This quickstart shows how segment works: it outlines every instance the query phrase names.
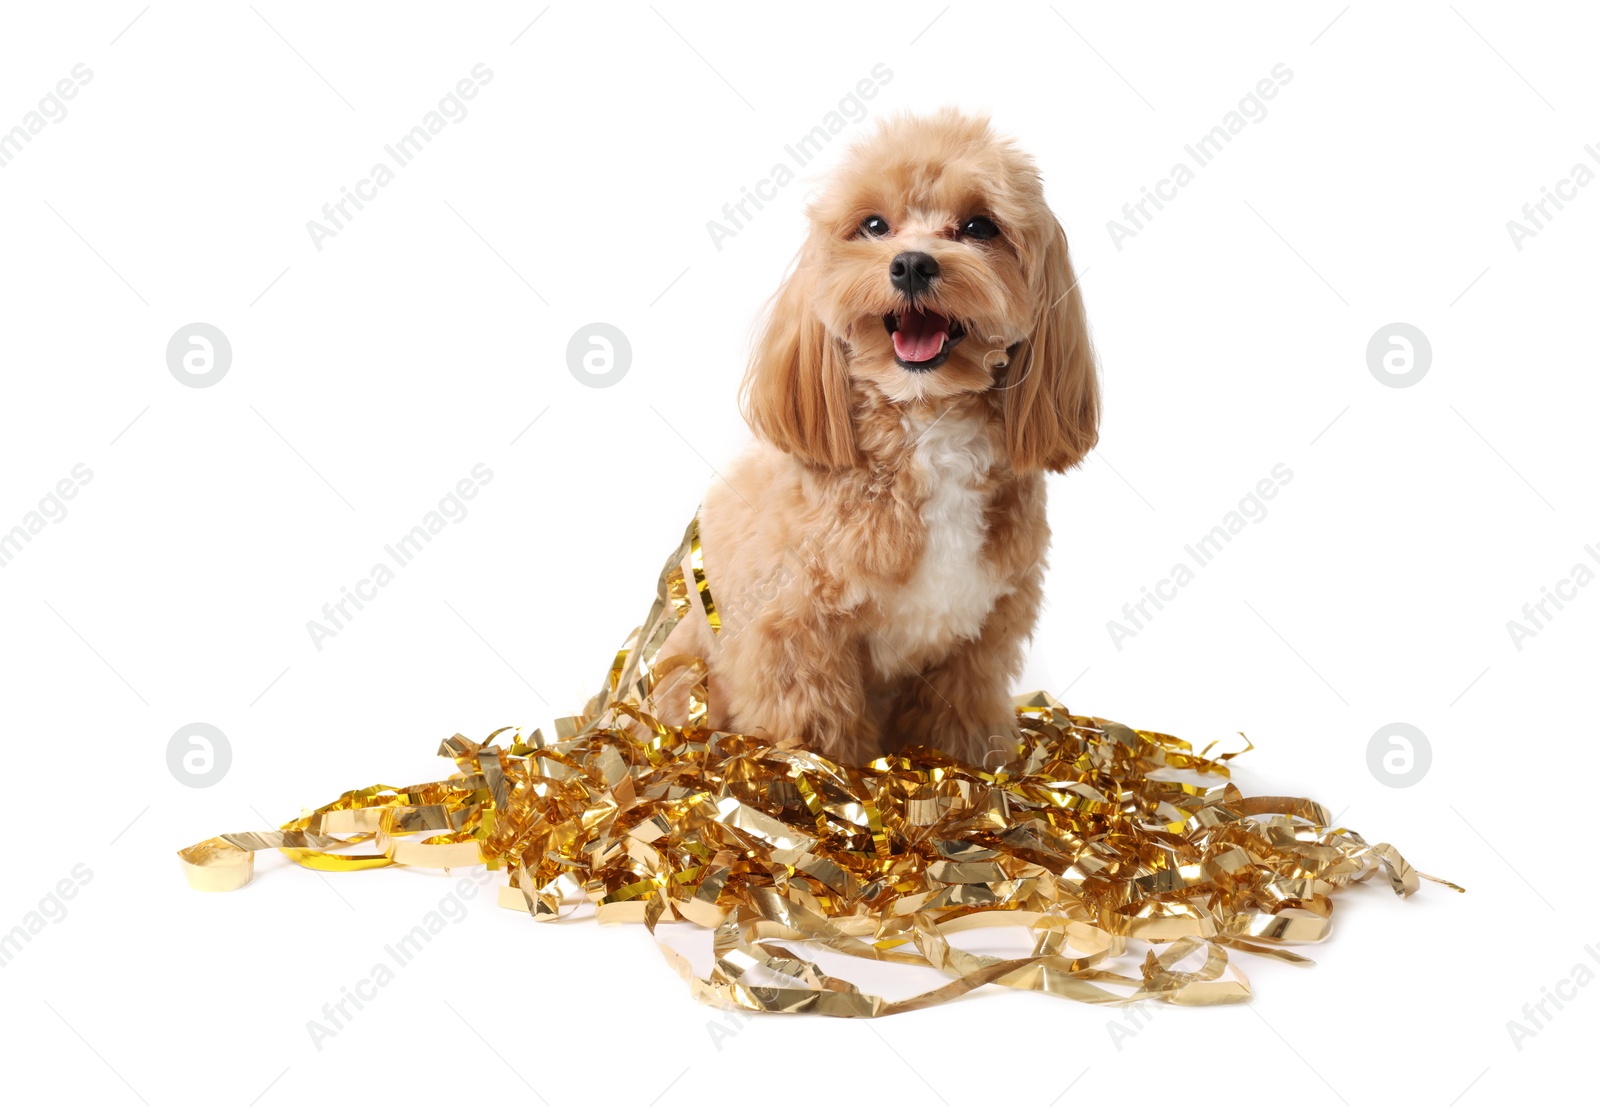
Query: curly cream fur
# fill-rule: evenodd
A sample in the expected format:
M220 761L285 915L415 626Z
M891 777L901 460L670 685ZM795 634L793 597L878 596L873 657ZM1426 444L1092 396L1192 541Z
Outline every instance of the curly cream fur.
M1038 615L1048 542L1044 474L1074 467L1096 443L1098 416L1097 373L1064 232L1045 203L1036 166L983 119L947 110L931 116L894 118L852 149L809 211L810 235L771 309L742 391L745 414L758 438L707 494L700 512L706 571L723 615L721 634L689 621L675 630L667 651L693 653L708 661L712 726L803 741L838 760L861 764L904 744L926 743L964 760L992 764L1015 729L1010 693ZM968 333L938 369L915 371L898 364L884 318L909 306L890 281L890 261L905 250L933 254L940 273L918 303L964 325ZM1001 235L988 241L962 236L961 226L975 214L991 218ZM685 709L682 686L666 685L657 706L668 717ZM862 220L883 216L893 231L880 239L858 233Z

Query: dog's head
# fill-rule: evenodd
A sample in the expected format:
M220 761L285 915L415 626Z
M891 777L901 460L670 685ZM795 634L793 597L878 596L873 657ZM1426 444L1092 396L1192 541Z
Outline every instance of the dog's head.
M935 400L965 393L997 390L1013 469L1063 471L1077 464L1097 441L1098 387L1094 358L1064 232L1044 201L1038 171L1029 158L992 132L987 120L945 110L932 116L893 118L849 151L830 183L809 208L811 230L793 272L777 295L744 382L744 410L753 428L778 447L824 468L847 467L858 458L849 414L853 380L868 382L892 402Z

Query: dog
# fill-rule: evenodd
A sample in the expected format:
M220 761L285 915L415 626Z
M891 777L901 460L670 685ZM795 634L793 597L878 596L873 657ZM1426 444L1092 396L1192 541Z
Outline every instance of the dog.
M1064 231L1046 204L1036 164L982 118L945 110L933 115L893 117L852 147L808 211L809 236L772 303L741 388L741 411L757 438L708 491L699 512L704 568L721 624L681 621L664 646L663 658L686 653L705 662L709 726L800 743L837 762L860 766L908 744L924 744L966 763L991 767L1011 758L1018 735L1011 694L1040 610L1049 536L1045 476L1075 467L1096 444L1100 403L1097 367ZM681 676L660 690L655 709L681 723L688 689Z

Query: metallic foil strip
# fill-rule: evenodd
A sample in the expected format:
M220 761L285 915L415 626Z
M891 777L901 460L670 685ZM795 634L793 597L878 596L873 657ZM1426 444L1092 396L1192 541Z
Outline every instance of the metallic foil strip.
M915 743L862 769L845 767L787 742L711 730L704 661L660 652L678 621L720 623L694 521L659 577L655 604L610 663L603 688L581 715L558 720L555 740L512 732L510 744L455 735L438 749L458 770L445 780L397 788L380 784L354 790L271 831L221 835L178 852L190 885L222 892L250 882L255 851L275 849L308 868L335 871L402 866L447 869L484 863L507 870L499 903L547 922L591 901L601 923L691 922L712 932L712 964L706 976L660 939L663 954L697 1000L727 1008L850 1017L882 1016L937 1005L989 984L1112 1007L1143 999L1202 1006L1250 999L1249 981L1231 960L1235 952L1308 965L1292 947L1327 937L1337 890L1381 874L1402 898L1427 881L1388 843L1368 844L1309 798L1243 795L1228 781L1228 762L1253 747L1213 756L1173 736L1070 713L1043 691L1016 697L1019 740L1011 759L996 769L973 769ZM793 947L797 942L816 952L929 969L948 979L935 990L897 1001L866 992ZM1021 957L1000 957L962 949L955 938L985 928L1008 928L1032 939ZM663 722L651 694L668 681L691 687L688 722Z

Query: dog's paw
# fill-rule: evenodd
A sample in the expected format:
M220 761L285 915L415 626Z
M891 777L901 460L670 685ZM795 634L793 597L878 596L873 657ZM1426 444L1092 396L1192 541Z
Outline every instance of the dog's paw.
M953 740L949 746L943 748L953 757L969 765L988 770L995 769L1016 759L1019 755L1024 739L1015 721L997 723Z

